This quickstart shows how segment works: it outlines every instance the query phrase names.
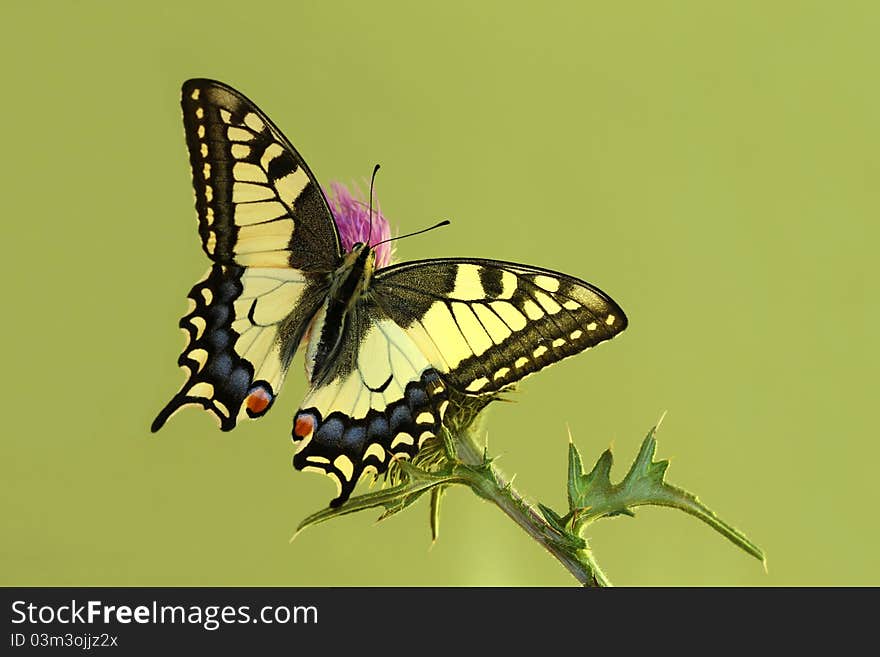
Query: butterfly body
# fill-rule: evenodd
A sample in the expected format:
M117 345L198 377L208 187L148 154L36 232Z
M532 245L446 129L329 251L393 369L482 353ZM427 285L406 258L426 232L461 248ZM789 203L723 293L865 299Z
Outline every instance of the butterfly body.
M326 311L321 318L319 340L314 342L315 350L314 357L308 357L307 366L310 380L313 384L318 381L326 380L335 361L330 357L338 351L348 319L348 315L367 291L375 265L376 253L369 245L357 243L344 258L342 264L332 275L328 293Z
M414 457L425 443L439 434L453 394L478 397L497 393L546 366L608 340L626 327L626 315L610 297L579 278L534 266L477 258L446 258L377 266L377 248L367 238L344 249L336 221L312 172L280 130L246 97L220 82L198 79L183 84L182 105L203 248L213 262L207 276L189 292L195 308L180 321L189 341L178 361L188 372L188 380L153 422L154 432L180 407L197 403L217 416L224 431L233 428L239 418L259 418L272 407L294 354L303 345L309 389L293 419L294 467L324 473L338 484L339 493L330 505L343 504L363 474L384 472L395 459Z

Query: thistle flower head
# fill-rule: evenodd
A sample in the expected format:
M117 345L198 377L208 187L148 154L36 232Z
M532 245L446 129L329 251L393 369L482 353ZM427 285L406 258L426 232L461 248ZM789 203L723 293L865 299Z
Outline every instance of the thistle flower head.
M355 185L353 194L342 182L332 181L329 192L325 189L325 195L338 228L343 249L347 252L357 243L366 243L369 237L370 244L374 245L391 237L390 224L382 213L377 198L373 198L372 233L370 226L371 222L369 206L369 199L364 200L365 196L359 187ZM376 247L376 268L389 266L393 257L392 243L384 243Z

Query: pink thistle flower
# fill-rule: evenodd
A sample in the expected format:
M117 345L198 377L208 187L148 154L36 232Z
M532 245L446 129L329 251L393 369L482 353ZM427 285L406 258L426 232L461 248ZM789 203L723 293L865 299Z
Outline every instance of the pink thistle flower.
M381 212L378 202L374 195L373 203L372 234L370 235L370 224L369 201L365 200L360 188L356 186L354 195L343 183L334 181L330 185L330 192L324 191L337 226L344 251L349 252L355 243L366 243L369 236L371 246L391 237L390 224ZM391 263L393 256L392 244L387 243L376 246L376 268L386 267Z

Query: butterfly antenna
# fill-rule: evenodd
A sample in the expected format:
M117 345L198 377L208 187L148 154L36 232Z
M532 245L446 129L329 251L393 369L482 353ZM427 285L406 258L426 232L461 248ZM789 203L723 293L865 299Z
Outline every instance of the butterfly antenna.
M369 197L369 231L368 238L365 245L370 246L373 223L373 193L375 177L380 167L381 166L377 163L374 168L371 177Z
M451 223L449 220L444 220L434 225L424 229L410 233L399 236L389 238L378 243L374 246L385 243L421 234L435 229L441 227L448 225Z

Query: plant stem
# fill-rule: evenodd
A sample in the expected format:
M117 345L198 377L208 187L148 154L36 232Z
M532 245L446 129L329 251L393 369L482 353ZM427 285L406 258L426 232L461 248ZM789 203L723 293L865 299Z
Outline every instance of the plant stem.
M455 437L458 456L462 463L474 467L462 468L461 473L475 493L492 502L552 555L585 587L598 587L611 586L609 581L593 559L589 549L585 547L578 548L566 541L564 537L545 520L537 510L524 499L492 464L485 464L483 452L473 439L471 431L460 431Z

